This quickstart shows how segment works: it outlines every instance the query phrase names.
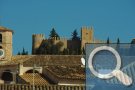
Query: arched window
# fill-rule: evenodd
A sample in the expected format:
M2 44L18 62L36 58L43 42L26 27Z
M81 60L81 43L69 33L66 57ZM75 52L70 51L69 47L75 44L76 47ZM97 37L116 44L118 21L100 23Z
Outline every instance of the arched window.
M26 73L33 73L33 69L26 71ZM34 73L40 73L36 70L34 70Z
M2 43L2 34L0 34L0 43Z

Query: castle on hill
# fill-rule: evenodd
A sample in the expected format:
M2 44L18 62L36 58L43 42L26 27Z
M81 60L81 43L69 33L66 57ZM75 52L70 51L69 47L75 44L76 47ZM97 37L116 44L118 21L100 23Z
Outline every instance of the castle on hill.
M3 27L0 26L0 74L0 84L10 84L33 85L33 78L31 77L35 76L34 79L35 85L47 85L45 86L56 85L58 86L63 85L85 85L85 69L82 65L81 60L82 55L18 55L12 55L12 42L13 30ZM81 49L85 48L85 43L102 43L102 41L98 40L95 39L93 33L93 28L83 27L81 29L81 39L79 39L71 40L54 37L48 39L44 38L44 34L36 34L32 35L33 42L32 47L32 54L41 54L47 52L47 50L56 50L56 48L55 47L50 49L48 49L47 44L48 46L52 45L49 43L53 43L53 46L59 45L58 46L62 45L61 50L61 51L66 49L69 51L73 51ZM130 45L127 49L126 47L124 55L125 54L131 50L134 50L129 47L133 47L134 46ZM135 45L135 39L133 39L131 43ZM135 65L135 64L131 64L133 65L128 65L130 66ZM130 67L127 69L129 72ZM123 48L119 49L123 51ZM63 44L59 43L62 42Z
M68 39L59 37L59 38L56 36L54 36L50 38L49 39L45 38L44 34L33 34L32 37L32 54L61 54L76 55L83 54L84 52L86 42L87 43L103 43L103 41L95 39L94 36L94 31L92 27L82 27L81 30L81 34L80 39ZM54 49L51 49L47 50L47 46L49 42L50 44L53 40ZM55 46L57 46L58 45L60 49L60 51L58 51L62 53L58 53L54 51L57 51ZM48 52L46 51L50 51L50 53ZM55 53L52 53L53 52Z
M12 55L12 42L13 30L9 29L5 27L0 26L0 85L9 84L15 85L13 84L26 85L33 85L33 87L44 85L81 85L85 83L85 81L84 68L80 66L82 65L80 60L81 56L82 55ZM33 40L35 40L35 42L33 42L34 48L38 47L36 45L41 46L42 44L40 43L45 43L46 41L46 39L40 34L41 35L34 35ZM59 41L63 41L60 39L58 40L50 39L55 41L56 44ZM51 42L50 41L48 38L47 41ZM34 86L33 83L33 81L34 82ZM65 73L64 75L62 74ZM34 81L33 80L34 77ZM1 85L0 87L1 89Z
M55 37L49 38L48 39L42 34L33 34L32 37L32 53L33 55L40 54L44 54L42 55L46 54L49 55L49 54L52 55L51 51L52 53L53 49L54 51L58 51L56 49L56 44L59 48L63 55L63 51L64 53L64 55L79 55L83 53L83 49L85 49L85 43L103 43L103 41L95 39L94 36L94 31L92 27L82 27L81 30L81 34L80 39L73 39L75 40L63 38L59 37L60 38ZM13 30L9 29L5 27L0 26L0 54L1 58L0 59L3 60L11 60L12 54L12 42ZM53 43L53 48L48 49L47 44L48 46ZM47 50L51 52L48 53ZM53 54L57 54L58 53L53 53ZM61 54L60 52L59 54Z

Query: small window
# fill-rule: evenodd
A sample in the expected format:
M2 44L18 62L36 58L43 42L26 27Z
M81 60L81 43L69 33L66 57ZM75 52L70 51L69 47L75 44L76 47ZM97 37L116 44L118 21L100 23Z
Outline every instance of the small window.
M0 34L0 43L2 43L2 34Z

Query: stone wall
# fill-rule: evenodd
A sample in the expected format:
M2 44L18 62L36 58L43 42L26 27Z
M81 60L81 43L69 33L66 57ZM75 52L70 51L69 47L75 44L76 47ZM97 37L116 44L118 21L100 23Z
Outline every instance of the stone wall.
M56 44L60 42L64 43L63 44L63 45L60 50L62 51L67 48L67 40L65 39L56 39L58 40L54 40L54 44Z

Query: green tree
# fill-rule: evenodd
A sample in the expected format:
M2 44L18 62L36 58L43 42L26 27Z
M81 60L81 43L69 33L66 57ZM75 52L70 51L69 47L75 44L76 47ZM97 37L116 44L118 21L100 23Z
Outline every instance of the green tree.
M135 40L134 38L131 42L131 44L135 44Z
M56 45L52 45L50 49L52 51L50 53L53 55L57 55L58 53L58 47L57 49Z
M22 55L25 55L25 49L23 47Z
M20 51L19 53L18 51L17 55L21 55Z
M107 39L107 44L109 44L110 43L109 36Z
M118 37L117 42L117 44L120 44L120 41Z
M22 52L19 51L17 54L18 55L28 55L28 51L27 51L23 48Z
M119 53L120 44L120 41L118 37L117 39L117 44L116 48Z
M44 50L44 54L52 54L52 49L51 51L52 46L54 43L52 39L47 41L46 41L44 45L45 46L41 46L45 49L42 50Z
M55 44L53 39L49 39L51 40L46 40L48 41L44 42L43 46L42 44L38 51L38 54L53 55L55 55L62 54L61 47L64 45L63 42L60 41Z
M63 55L69 55L68 49L64 48L63 53Z
M57 38L55 39L59 38L59 36L53 27L51 31L50 32L50 36L49 34L50 38Z
M23 50L21 54L22 55L28 55L28 51L26 51L23 47Z
M80 40L79 36L78 38L78 33L76 29L72 32L72 40Z

